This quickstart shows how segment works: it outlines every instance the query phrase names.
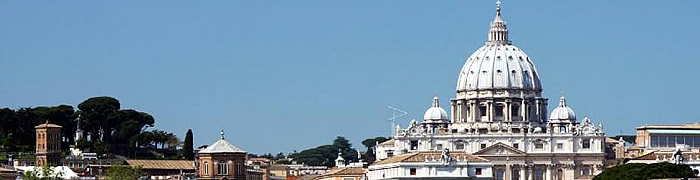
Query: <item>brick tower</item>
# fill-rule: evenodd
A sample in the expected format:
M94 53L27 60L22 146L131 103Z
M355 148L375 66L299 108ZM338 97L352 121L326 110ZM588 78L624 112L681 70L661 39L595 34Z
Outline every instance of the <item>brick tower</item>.
M60 159L61 153L61 126L54 124L49 123L47 120L46 123L35 126L36 132L36 165L39 166L47 165L48 166L56 166L61 165Z

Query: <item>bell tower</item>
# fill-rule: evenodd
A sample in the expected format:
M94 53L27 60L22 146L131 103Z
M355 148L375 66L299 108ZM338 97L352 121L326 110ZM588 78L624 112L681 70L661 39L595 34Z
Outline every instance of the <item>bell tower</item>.
M61 165L60 159L61 151L61 126L55 124L51 124L48 120L43 124L35 126L36 132L36 166L54 166Z

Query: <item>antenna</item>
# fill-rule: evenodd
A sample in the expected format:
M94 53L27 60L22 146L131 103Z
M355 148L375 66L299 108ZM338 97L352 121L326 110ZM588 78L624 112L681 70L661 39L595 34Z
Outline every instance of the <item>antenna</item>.
M392 117L388 118L387 121L390 121L392 126L391 129L392 129L391 133L393 137L394 135L394 129L396 126L396 119L399 118L403 117L409 114L405 111L396 107L390 105L386 108L388 108L392 110Z

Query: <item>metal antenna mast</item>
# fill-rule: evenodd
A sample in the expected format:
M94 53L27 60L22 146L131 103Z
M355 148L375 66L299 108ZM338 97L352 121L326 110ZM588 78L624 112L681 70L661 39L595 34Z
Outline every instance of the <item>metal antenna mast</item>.
M388 118L387 121L391 121L391 126L392 124L391 131L392 136L394 136L395 131L394 129L396 126L396 119L399 118L403 117L409 114L405 111L396 107L389 105L388 108L392 110L392 117Z

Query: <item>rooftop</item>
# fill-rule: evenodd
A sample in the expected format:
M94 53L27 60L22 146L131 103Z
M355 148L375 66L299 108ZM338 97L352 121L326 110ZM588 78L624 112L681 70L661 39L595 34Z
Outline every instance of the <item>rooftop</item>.
M413 153L398 155L392 157L378 162L373 163L372 165L381 165L394 163L413 162L425 162L431 159L438 159L443 153L439 151L427 151L425 152L421 152ZM465 152L450 152L450 156L451 156L457 160L465 160L469 162L488 162L488 160L480 157L469 154Z
M131 166L141 166L142 169L172 169L181 170L179 169L186 170L195 170L194 163L193 161L183 160L126 160L126 163Z

